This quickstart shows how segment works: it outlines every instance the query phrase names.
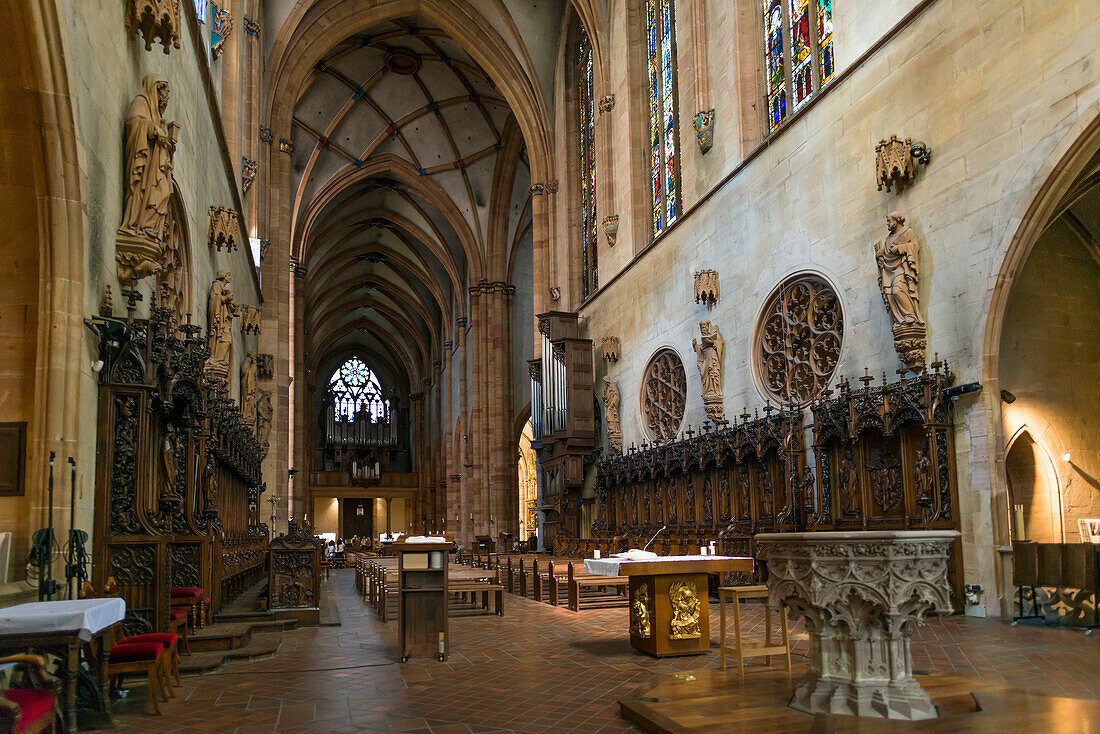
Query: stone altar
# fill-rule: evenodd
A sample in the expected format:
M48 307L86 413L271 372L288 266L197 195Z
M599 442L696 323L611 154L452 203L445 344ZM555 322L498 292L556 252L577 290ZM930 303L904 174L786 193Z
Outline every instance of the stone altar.
M913 676L910 642L911 629L931 614L949 614L952 610L947 572L949 551L959 532L952 530L770 533L755 535L755 543L768 569L769 604L783 604L791 613L804 617L810 637L810 673L798 683L790 706L804 711L910 720L937 718L937 710Z

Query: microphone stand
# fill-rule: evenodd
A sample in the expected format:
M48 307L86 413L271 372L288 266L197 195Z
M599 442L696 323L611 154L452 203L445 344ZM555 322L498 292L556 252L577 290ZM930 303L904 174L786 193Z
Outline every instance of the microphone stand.
M667 525L664 525L660 528L643 548L643 551L647 550L649 546L653 543L657 536L659 535L667 529Z

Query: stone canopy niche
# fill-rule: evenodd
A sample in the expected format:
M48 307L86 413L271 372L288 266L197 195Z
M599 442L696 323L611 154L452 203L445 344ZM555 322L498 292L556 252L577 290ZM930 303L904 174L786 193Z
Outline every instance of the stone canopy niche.
M951 529L922 531L775 533L757 534L754 539L760 556L767 562L770 605L783 604L792 614L804 617L810 638L810 672L798 684L790 706L811 713L826 713L909 720L936 719L938 711L913 676L910 636L913 628L932 614L951 614L948 554L959 532Z

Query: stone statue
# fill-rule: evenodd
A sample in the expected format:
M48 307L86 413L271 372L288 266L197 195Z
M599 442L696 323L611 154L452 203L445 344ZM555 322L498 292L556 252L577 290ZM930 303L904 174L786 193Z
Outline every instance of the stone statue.
M125 196L123 220L116 237L116 266L119 279L126 282L155 274L159 268L172 190L173 156L177 145L179 126L176 122L167 122L162 118L169 99L169 84L155 75L147 75L143 81L143 91L132 100L125 123Z
M272 422L273 410L271 402L271 395L270 391L258 389L257 412L257 429L256 434L261 446L262 458L266 457L269 445L269 438Z
M693 340L692 344L697 356L697 363L701 378L704 407L710 420L716 424L720 424L724 418L723 400L722 395L724 342L716 326L709 321L700 322L701 341Z
M240 400L241 412L247 424L254 425L256 421L257 411L257 389L256 385L257 375L257 364L255 359L256 351L249 351L242 362L240 373Z
M622 454L622 438L620 416L620 405L621 399L618 387L610 378L605 376L604 380L605 386L603 392L604 411L606 428L609 445L612 451L617 454Z
M240 312L240 306L235 301L230 287L231 273L227 271L219 271L210 291L207 312L210 355L206 363L206 371L210 376L223 382L228 380L232 351L232 328L233 318Z
M926 324L921 316L918 291L919 279L919 245L910 227L906 226L906 218L898 212L892 212L886 219L889 233L885 240L876 242L874 246L878 271L878 281L882 298L890 318L897 352L903 363L910 368L923 364L926 338Z

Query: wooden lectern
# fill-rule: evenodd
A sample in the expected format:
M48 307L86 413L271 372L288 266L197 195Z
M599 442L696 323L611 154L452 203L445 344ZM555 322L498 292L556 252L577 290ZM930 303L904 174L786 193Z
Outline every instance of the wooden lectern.
M453 545L448 542L432 542L410 543L403 539L393 543L393 549L398 557L398 585L399 607L398 646L401 663L414 656L437 656L440 661L446 660L448 648L448 598L447 579L448 553Z
M708 590L707 575L728 572L753 572L753 559L745 557L703 556L670 556L653 560L633 561L615 559L586 559L584 563L586 572L602 575L629 577L629 598L630 602L629 631L631 644L637 649L656 657L699 654L709 651L710 644Z

